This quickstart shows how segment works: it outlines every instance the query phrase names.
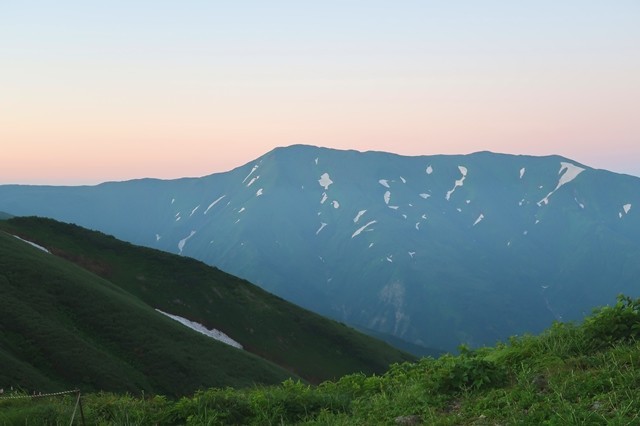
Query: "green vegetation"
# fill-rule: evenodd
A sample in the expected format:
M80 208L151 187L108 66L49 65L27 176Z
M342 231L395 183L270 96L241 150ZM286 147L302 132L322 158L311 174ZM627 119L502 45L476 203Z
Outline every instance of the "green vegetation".
M158 313L135 297L109 282L71 263L33 247L0 231L0 388L19 386L25 389L55 391L78 387L84 391L109 390L119 392L135 391L160 392L174 396L184 395L209 386L250 386L256 383L279 383L293 374L252 354L231 347L199 334Z
M200 391L193 396L172 400L159 396L99 394L88 395L82 400L87 424L167 424L206 425L229 424L265 425L296 424L322 425L421 424L446 425L597 425L601 424L624 425L640 423L640 302L621 295L615 305L597 310L580 325L558 322L540 335L515 337L494 347L471 350L463 347L458 356L444 355L438 359L424 358L418 362L395 364L383 375L350 374L335 381L312 386L288 379L278 386L249 388L236 390L229 388ZM0 400L0 424L42 424L69 421L76 399L68 396L38 400Z
M414 358L345 326L299 308L244 281L195 260L135 246L100 233L46 219L14 218L0 223L0 381L0 387L15 384L27 389L50 390L80 387L83 391L154 392L177 396L214 386L246 386L278 383L290 376L317 383L353 372L382 373L390 364ZM245 347L243 352L198 334L156 312L156 308L222 331ZM10 233L45 247L54 255L45 253L15 238Z
M13 217L13 216L5 212L1 211L0 212L0 220L5 220Z

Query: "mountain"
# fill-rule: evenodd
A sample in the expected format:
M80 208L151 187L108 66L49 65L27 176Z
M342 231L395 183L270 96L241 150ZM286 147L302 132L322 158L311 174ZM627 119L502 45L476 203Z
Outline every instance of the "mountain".
M50 390L80 386L83 390L142 391L184 395L206 387L244 386L279 383L288 377L302 377L314 383L352 372L382 372L392 363L414 359L387 345L340 324L299 308L249 283L192 259L132 245L95 231L40 218L14 218L0 223L0 384ZM203 336L190 328L210 331L218 340Z
M146 179L84 187L0 186L0 208L13 214L46 216L96 229L135 243L195 258L249 280L287 300L362 329L371 329L415 344L449 350L464 342L475 347L526 332L540 332L555 319L580 319L594 307L609 302L619 293L638 295L636 278L640 272L640 178L591 168L560 156L539 157L506 155L483 152L467 155L409 157L379 152L342 151L308 146L293 146L274 150L240 168L204 177L165 181Z
M120 288L79 267L0 231L0 383L7 388L11 386L29 390L57 391L78 388L85 390L107 390L137 393L141 391L183 395L213 384L224 386L249 386L255 383L276 383L292 374L247 352L239 350L196 333L157 312Z

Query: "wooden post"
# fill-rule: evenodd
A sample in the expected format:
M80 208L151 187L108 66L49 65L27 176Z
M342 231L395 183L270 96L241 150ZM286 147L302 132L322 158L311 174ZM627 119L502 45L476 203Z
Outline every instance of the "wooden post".
M85 421L82 404L81 395L80 391L78 391L78 397L80 413L81 417L82 425L85 426L86 426Z

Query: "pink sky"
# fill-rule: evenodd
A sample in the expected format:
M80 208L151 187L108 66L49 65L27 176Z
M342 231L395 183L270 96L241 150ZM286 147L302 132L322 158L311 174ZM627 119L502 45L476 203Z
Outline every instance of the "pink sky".
M469 1L456 8L436 2L325 2L313 5L290 2L267 8L263 4L183 6L141 2L135 6L116 1L97 6L65 1L35 9L18 2L0 8L0 183L87 184L143 177L174 178L231 170L277 147L300 143L344 149L379 150L409 155L462 154L483 150L532 155L560 154L593 167L640 176L640 3L633 1L606 2L586 1L536 2L527 6L488 1L480 7Z

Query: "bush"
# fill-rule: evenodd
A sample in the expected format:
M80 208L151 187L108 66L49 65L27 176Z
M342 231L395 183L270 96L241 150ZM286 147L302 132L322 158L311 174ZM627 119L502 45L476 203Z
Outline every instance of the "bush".
M432 374L433 387L437 392L446 393L456 393L461 391L485 389L502 385L506 382L507 377L507 373L504 367L494 362L484 359L469 351L465 351L460 355L455 357L450 355L445 355L440 358L434 363L435 368Z
M635 341L640 335L640 299L634 299L620 294L617 298L617 303L613 306L608 306L595 310L593 315L587 318L583 325L585 336L591 345L592 349L597 350L614 346L617 343Z

